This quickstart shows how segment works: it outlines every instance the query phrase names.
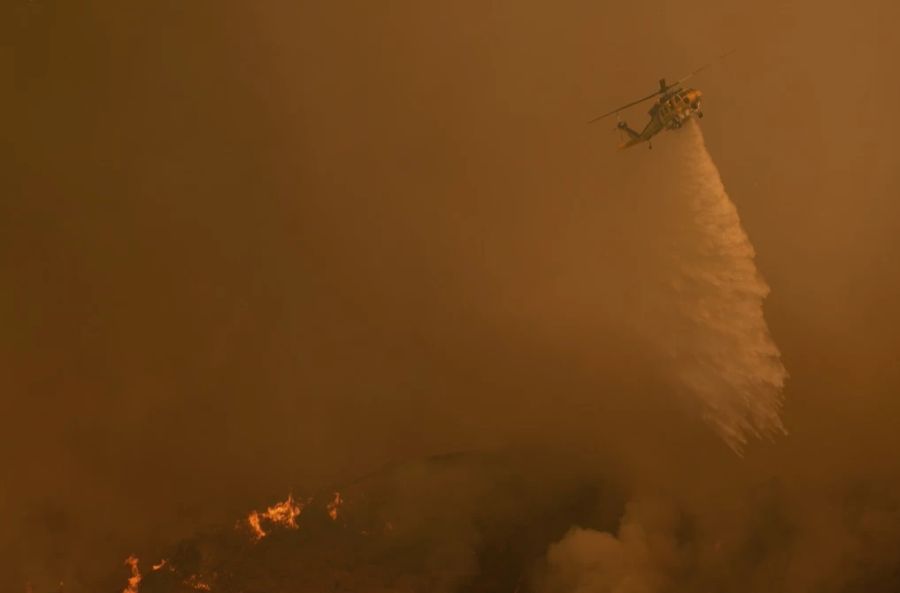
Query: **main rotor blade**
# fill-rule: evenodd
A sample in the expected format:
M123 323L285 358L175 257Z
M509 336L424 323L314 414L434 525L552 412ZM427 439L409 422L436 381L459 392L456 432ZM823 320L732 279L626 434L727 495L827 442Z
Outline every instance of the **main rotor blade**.
M691 72L680 79L673 84L668 85L668 89L681 84L695 75L706 69L714 63L712 62L704 65ZM719 56L717 60L721 60L735 52L737 50L733 49Z
M708 63L696 69L683 77L679 79L674 83L668 86L669 88L677 86L681 84L712 65L712 63Z
M597 117L587 122L588 124L593 123L628 108L643 102L654 98L660 94L658 90L652 94L645 97L632 102Z
M665 88L655 92L645 97L632 102L597 117L587 122L589 124L598 121L615 114L623 110L653 98L659 95L666 94L670 90L680 85L695 75L710 67L715 62L710 62L698 68L671 84L667 84ZM733 49L717 57L721 60L735 52L737 50Z

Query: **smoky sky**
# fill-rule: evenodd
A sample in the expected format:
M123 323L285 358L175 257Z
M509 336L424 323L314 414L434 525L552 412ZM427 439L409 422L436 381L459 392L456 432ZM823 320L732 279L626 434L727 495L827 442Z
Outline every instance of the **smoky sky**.
M385 464L458 449L567 448L617 465L633 489L673 498L713 522L726 516L741 493L772 480L785 492L779 508L803 529L791 584L845 548L830 539L847 533L839 513L895 515L900 375L898 122L896 5L874 0L845 5L800 1L654 3L420 2L113 3L16 0L2 9L0 57L4 141L0 178L2 436L3 586L15 591L27 578L82 583L131 552L235 516L296 488L319 489ZM651 247L666 215L655 195L678 162L663 133L652 152L639 147L618 154L612 124L585 125L593 116L648 93L732 48L737 51L690 82L704 91L703 135L770 287L764 314L788 372L783 419L789 436L751 444L739 461L693 413L669 394L653 350L631 331L636 308L660 265ZM876 565L900 535L890 532L884 545L852 548ZM639 107L626 116L638 128L645 118Z

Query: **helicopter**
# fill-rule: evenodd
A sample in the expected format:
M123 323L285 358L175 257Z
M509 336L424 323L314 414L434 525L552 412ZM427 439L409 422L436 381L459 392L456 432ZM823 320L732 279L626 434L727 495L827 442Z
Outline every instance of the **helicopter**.
M638 99L595 118L587 123L593 123L614 115L618 118L620 112L631 107L652 99L659 98L649 111L650 119L641 132L632 129L625 121L619 120L616 127L628 137L618 148L622 150L646 141L652 150L651 139L661 131L681 128L695 113L699 119L703 117L701 106L702 92L693 88L682 88L681 84L708 67L712 64L706 64L669 85L664 78L659 80L659 89L648 96ZM720 57L723 58L733 52L729 52Z

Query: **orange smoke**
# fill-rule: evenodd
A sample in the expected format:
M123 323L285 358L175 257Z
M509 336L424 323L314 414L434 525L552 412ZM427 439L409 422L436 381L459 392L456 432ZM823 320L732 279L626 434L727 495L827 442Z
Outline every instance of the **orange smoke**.
M126 586L122 593L138 593L138 588L142 579L138 564L139 560L136 556L132 555L126 559L125 564L130 567L131 575Z
M290 529L297 529L298 527L296 520L302 512L303 508L303 504L293 499L290 493L287 499L267 508L266 512L252 511L247 518L247 523L252 533L253 537L257 541L267 536L268 532L263 527L264 522L273 526L278 526Z

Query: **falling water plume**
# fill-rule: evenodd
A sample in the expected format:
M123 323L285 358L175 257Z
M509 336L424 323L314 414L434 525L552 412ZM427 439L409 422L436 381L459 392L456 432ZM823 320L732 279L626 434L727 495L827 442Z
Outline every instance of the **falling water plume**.
M671 187L675 239L667 252L670 295L678 308L677 321L663 329L662 337L675 381L680 390L699 403L703 417L735 452L740 454L750 437L769 438L786 433L780 417L783 387L787 374L763 314L763 301L770 290L754 263L755 252L742 226L735 206L726 192L717 168L706 147L699 125L692 120L677 136L679 161Z

